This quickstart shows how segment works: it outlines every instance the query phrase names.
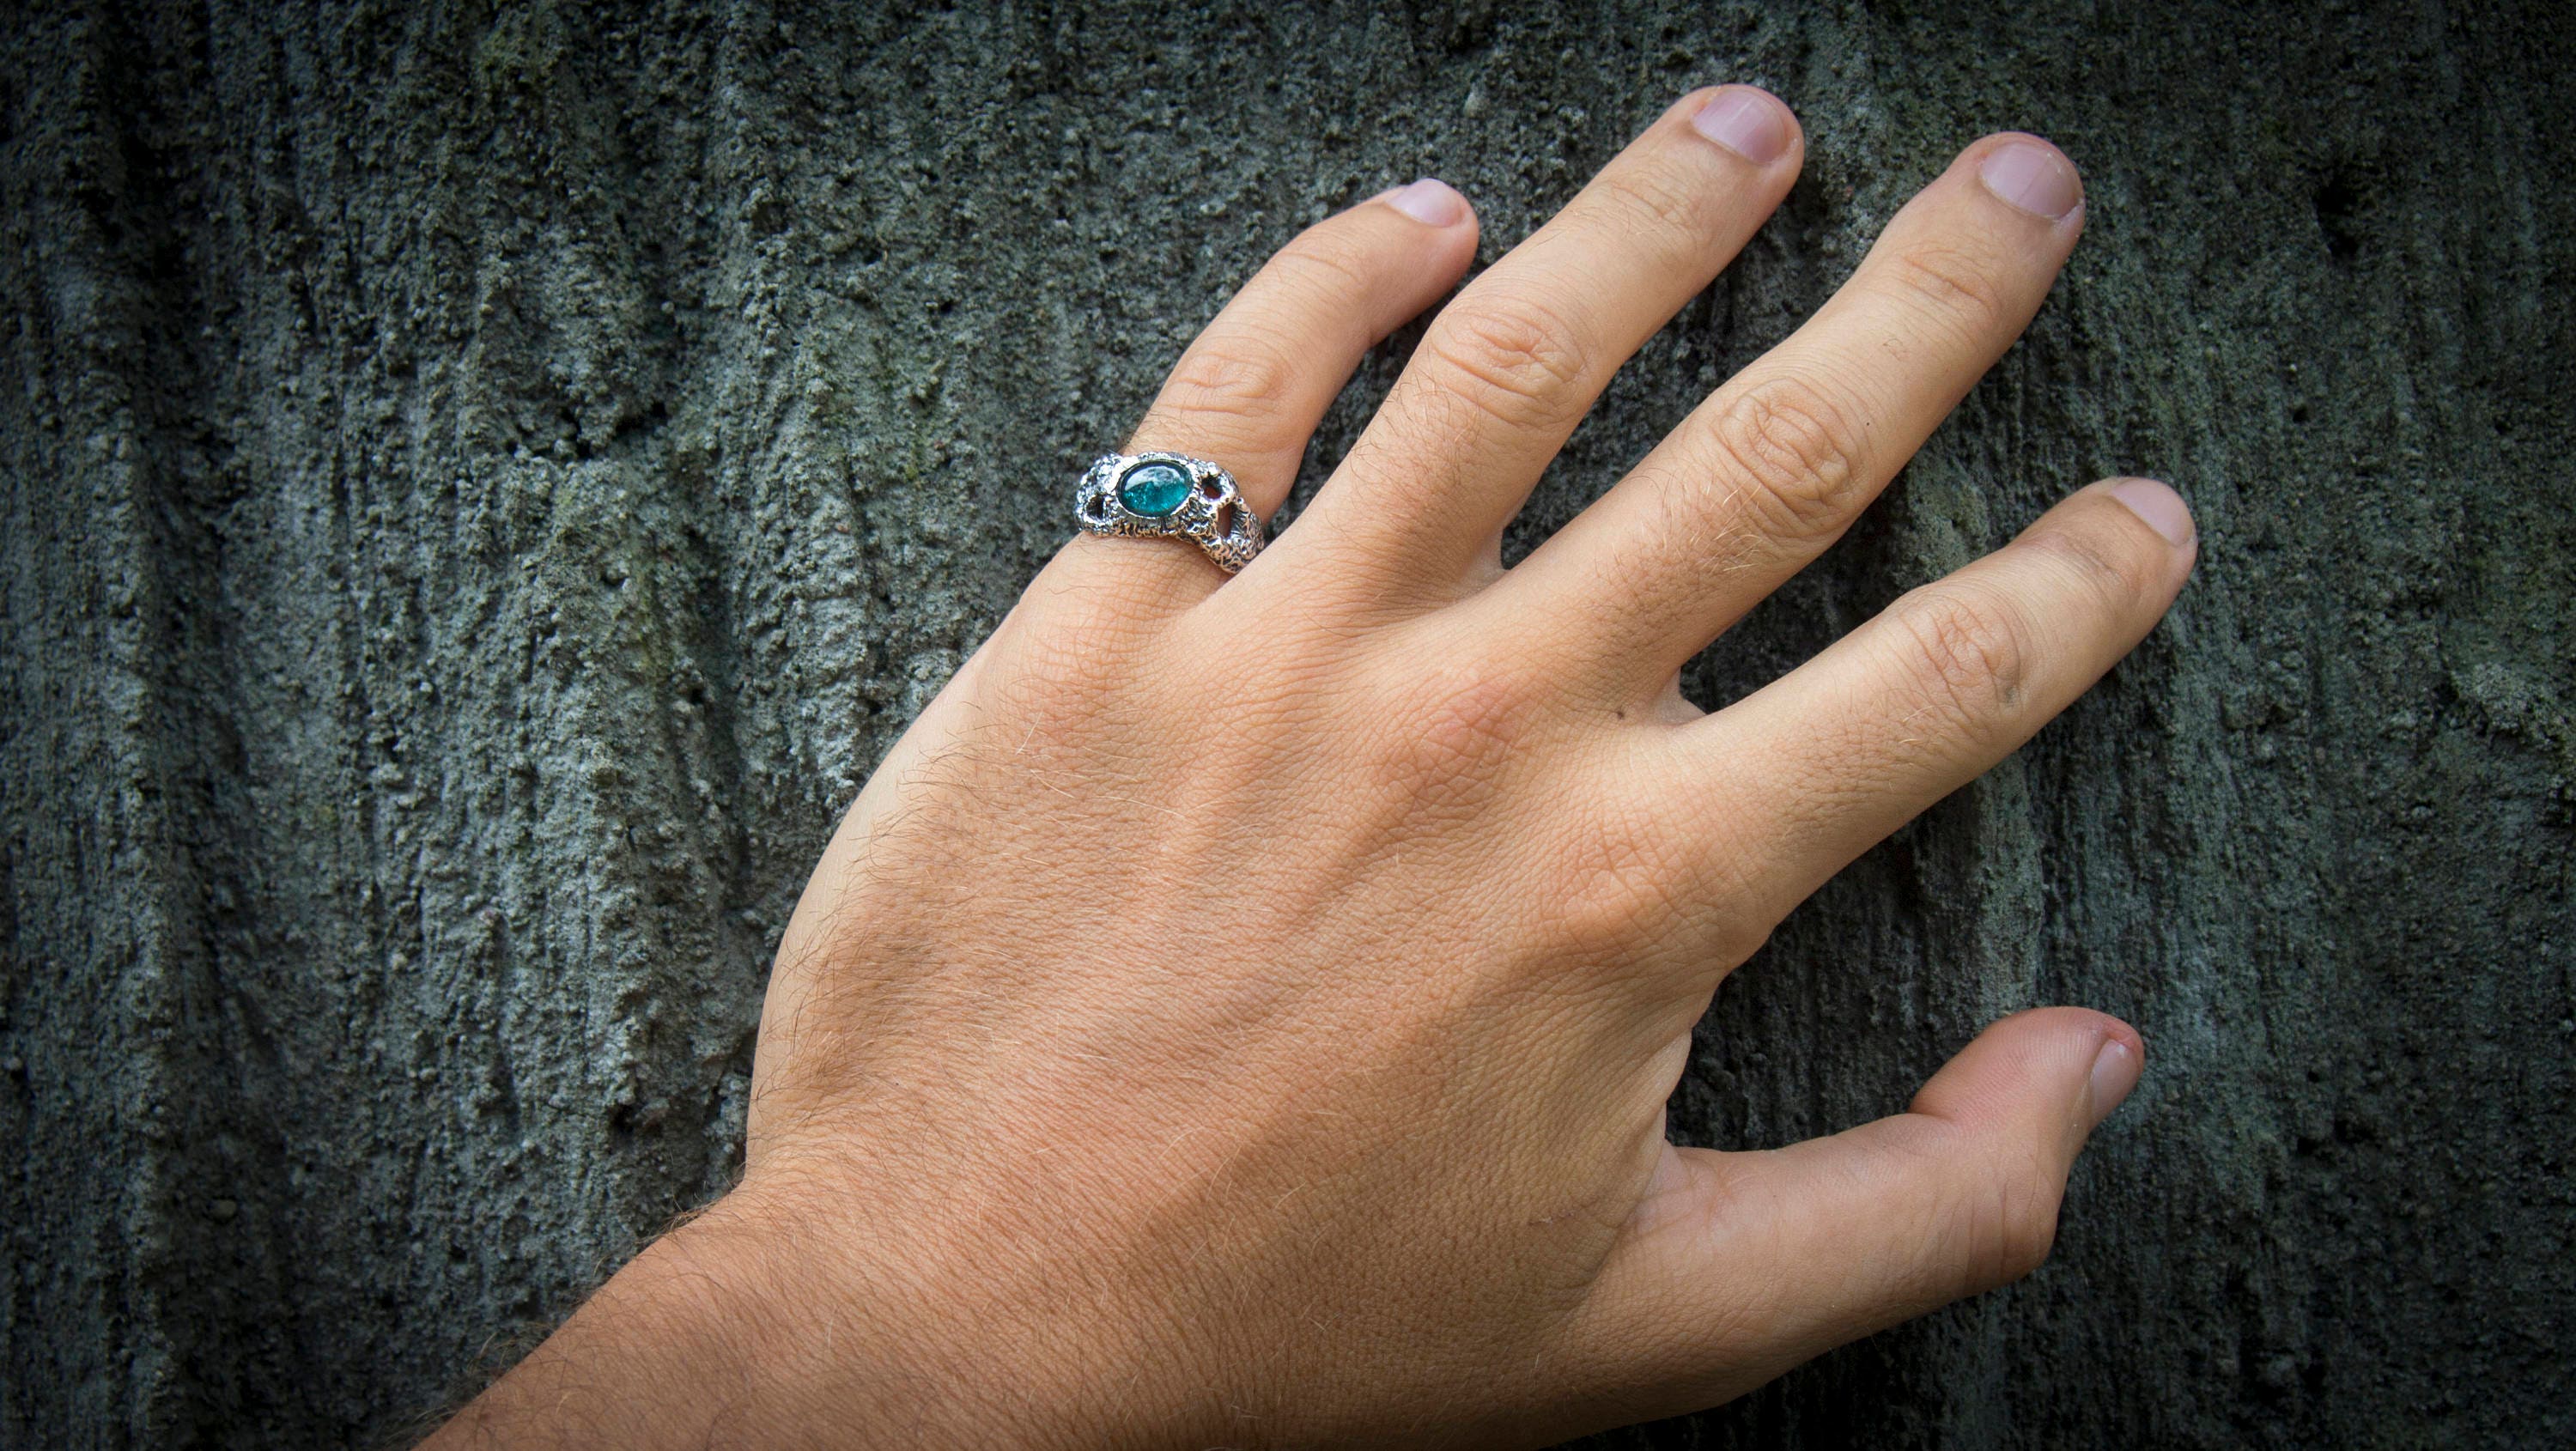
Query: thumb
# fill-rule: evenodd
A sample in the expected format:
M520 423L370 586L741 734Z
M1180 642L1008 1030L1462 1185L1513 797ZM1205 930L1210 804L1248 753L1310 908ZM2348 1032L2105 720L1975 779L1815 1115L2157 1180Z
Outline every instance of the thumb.
M1584 1359L1611 1376L1621 1397L1673 1414L1728 1399L1829 1348L2029 1273L2050 1251L2068 1173L2089 1132L2129 1094L2144 1062L2139 1035L2118 1019L2077 1008L2027 1011L1991 1026L1926 1084L1907 1112L1781 1150L1744 1153L1669 1148L1649 1192L1612 1253L1585 1309Z

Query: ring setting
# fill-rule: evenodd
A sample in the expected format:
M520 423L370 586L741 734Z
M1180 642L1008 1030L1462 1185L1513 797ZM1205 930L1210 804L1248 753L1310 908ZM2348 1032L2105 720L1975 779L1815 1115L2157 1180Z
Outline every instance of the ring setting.
M1108 453L1094 462L1079 481L1075 506L1077 523L1085 532L1114 537L1178 537L1194 541L1226 574L1236 573L1261 551L1264 525L1242 498L1235 481L1224 468L1209 461L1170 451L1150 451L1134 454Z

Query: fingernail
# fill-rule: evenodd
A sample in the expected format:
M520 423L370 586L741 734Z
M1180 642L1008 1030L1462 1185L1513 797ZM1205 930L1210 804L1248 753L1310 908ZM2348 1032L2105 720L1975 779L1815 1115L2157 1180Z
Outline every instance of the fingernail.
M1390 206L1415 220L1434 227L1448 227L1465 217L1468 205L1462 195L1441 181L1425 177L1383 195L1382 199Z
M2098 1126L2123 1102L2138 1082L2142 1068L2141 1057L2124 1039L2107 1038L2098 1051L2089 1075L2089 1109L2093 1126Z
M2065 218L2075 208L2081 196L2080 184L2072 165L2052 148L2034 142L2014 141L1997 147L1982 162L1979 175L1987 188L2002 200L2022 210L2052 220Z
M2178 546L2188 543L2194 537L2195 527L2188 507L2175 491L2161 482L2141 478L2124 480L2112 486L2111 494L2171 544Z
M1691 117L1691 125L1702 134L1758 166L1770 163L1785 151L1790 135L1788 121L1779 104L1764 93L1748 87L1732 87L1718 92Z

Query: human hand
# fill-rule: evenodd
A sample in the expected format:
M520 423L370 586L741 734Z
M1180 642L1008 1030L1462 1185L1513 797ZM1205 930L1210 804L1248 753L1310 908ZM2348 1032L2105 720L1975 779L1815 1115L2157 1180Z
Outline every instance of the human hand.
M1717 982L1827 875L2024 741L2148 632L2189 572L2194 536L2172 492L2136 479L2081 490L1989 558L1916 591L1788 677L1710 717L1681 700L1675 675L1711 639L1835 539L2031 318L2082 226L2074 170L2042 142L1990 136L1915 199L1816 318L1717 392L1591 509L1507 572L1500 532L1616 367L1714 276L1788 192L1803 146L1785 107L1747 87L1685 97L1565 208L1442 310L1374 422L1293 528L1231 580L1178 541L1075 537L881 764L819 864L782 944L762 1023L743 1183L642 1257L447 1432L486 1440L1041 1446L1527 1445L1724 1400L1829 1347L2029 1271L2047 1252L2071 1158L2140 1070L2136 1034L2100 1013L2043 1009L1991 1027L1895 1117L1785 1150L1724 1154L1668 1144L1662 1114ZM1187 352L1129 449L1172 449L1225 463L1264 516L1284 500L1314 426L1366 348L1450 290L1476 247L1464 200L1424 182L1320 222L1273 259Z

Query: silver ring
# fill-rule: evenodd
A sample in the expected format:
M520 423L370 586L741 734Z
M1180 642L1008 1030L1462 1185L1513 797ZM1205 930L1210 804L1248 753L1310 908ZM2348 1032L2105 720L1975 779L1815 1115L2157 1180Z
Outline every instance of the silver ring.
M1186 538L1195 542L1230 576L1251 561L1263 546L1264 524L1245 502L1229 472L1214 463L1166 450L1133 454L1107 454L1095 461L1079 481L1075 506L1077 522L1084 531L1105 536Z

